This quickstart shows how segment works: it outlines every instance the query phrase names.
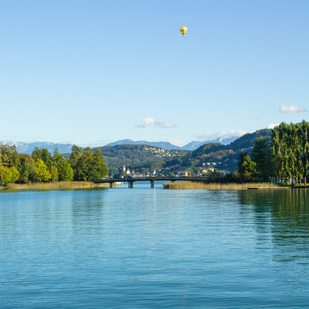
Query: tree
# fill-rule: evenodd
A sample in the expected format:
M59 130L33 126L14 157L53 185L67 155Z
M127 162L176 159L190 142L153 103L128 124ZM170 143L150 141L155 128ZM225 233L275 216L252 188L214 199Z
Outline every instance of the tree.
M292 178L294 184L304 178L305 183L308 172L309 164L309 155L308 151L309 145L308 137L309 129L309 124L304 121L296 125L292 123L290 124L282 123L277 127L272 130L272 138L271 140L274 168L277 180L282 179L286 179L289 183Z
M3 182L5 185L11 182L11 173L10 169L2 164L0 166L0 181L1 185Z
M302 153L301 155L302 159L301 172L302 176L304 179L304 183L306 186L307 172L308 174L309 164L309 123L308 123L305 121L303 121L300 125L301 129L299 133L299 134L303 134L301 135Z
M59 167L59 180L62 181L72 181L74 178L74 173L72 168L69 162L67 161L65 161L61 163Z
M10 182L14 183L19 179L20 175L20 174L16 167L14 166L13 166L9 168L11 175L11 177Z
M57 149L56 149L53 156L52 161L53 167L54 165L57 169L58 173L58 180L61 181L72 181L73 179L74 173L72 168L69 162L59 153Z
M245 182L253 181L256 174L256 163L250 159L249 155L245 153L243 153L239 155L241 156L240 157L238 165L238 170L241 180Z
M76 146L72 146L72 152L70 158L70 162L74 172L74 180L81 181L87 181L102 178L108 176L108 167L104 162L104 158L99 148L94 151L89 147L82 149Z
M58 151L58 149L56 149L53 155L52 160L52 164L59 169L60 165L65 161L65 159Z
M2 164L0 164L0 183L9 184L7 183L12 183L16 182L20 175L19 172L15 166L7 167Z
M34 181L34 174L35 166L35 162L31 156L27 154L19 154L19 167L18 167L20 174L20 176L18 180L19 183L28 183Z
M264 181L268 181L269 177L272 176L272 170L271 153L270 146L266 141L265 137L260 137L256 142L253 148L252 153L252 159L256 164L256 175L257 179L260 179Z
M37 148L39 147L35 147L34 151L33 151L31 156L35 161L39 160L39 159L43 161L46 166L50 167L51 165L51 161L52 157L48 150L44 148L42 149Z
M0 145L0 163L7 167L17 166L18 164L18 155L16 146L2 145Z
M76 169L79 159L82 157L83 153L83 149L73 144L70 156L70 163L74 171Z
M44 162L40 159L38 159L35 164L34 176L35 180L35 181L40 182L46 182L50 181L51 177L51 175L47 168L47 167Z
M53 166L51 166L50 171L51 177L51 181L53 182L57 182L59 178L58 170L57 167Z
M93 178L91 179L97 179L102 178L107 176L109 172L108 168L104 161L104 158L100 149L96 148L93 154Z

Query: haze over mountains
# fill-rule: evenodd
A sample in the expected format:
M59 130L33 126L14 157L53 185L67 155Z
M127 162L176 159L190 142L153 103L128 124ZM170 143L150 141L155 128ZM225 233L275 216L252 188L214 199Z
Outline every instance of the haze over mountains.
M3 140L1 142L0 140L0 145L5 145L14 146L14 144L17 148L17 153L31 154L36 147L40 149L47 149L52 155L57 148L60 153L70 153L71 151L72 144L65 144L46 142L20 142Z
M213 140L199 141L193 141L181 147L172 144L168 142L160 142L138 141L134 141L130 139L125 139L110 143L103 146L112 146L128 144L135 145L144 145L153 146L161 148L168 150L188 150L192 151L196 149L202 145L208 143L220 143L223 145L227 145L239 138L239 136L235 136L233 137L225 138L219 137ZM4 145L6 144L11 146L16 145L18 154L19 153L31 154L36 147L40 149L44 148L48 150L52 155L57 148L60 153L70 153L73 144L66 144L46 142L20 142L3 140L0 141L0 145Z
M134 141L130 139L126 139L117 141L106 145L104 146L113 146L126 144L141 145L145 145L154 146L168 150L191 150L191 151L196 149L202 145L208 143L220 143L223 145L227 145L239 138L241 136L236 136L227 138L218 137L218 138L213 140L199 141L193 141L181 147L172 144L168 142L158 142L138 141Z

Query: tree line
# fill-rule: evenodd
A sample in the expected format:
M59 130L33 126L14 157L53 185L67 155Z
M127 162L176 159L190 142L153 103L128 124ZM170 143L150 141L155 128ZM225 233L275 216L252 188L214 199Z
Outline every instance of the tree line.
M241 153L237 172L240 179L244 181L266 181L271 177L276 179L276 182L283 182L296 184L302 182L306 185L309 168L309 123L303 120L301 123L295 124L292 123L288 124L283 122L272 130L272 135L270 143L266 143L265 139L263 138L258 139L254 146L250 157L247 153Z
M108 175L108 168L104 161L104 157L99 149L83 148L73 145L71 153L67 159L55 149L53 155L46 149L41 149L35 148L31 155L17 153L16 146L0 145L0 184L17 183L25 183L65 181L89 181L102 178Z

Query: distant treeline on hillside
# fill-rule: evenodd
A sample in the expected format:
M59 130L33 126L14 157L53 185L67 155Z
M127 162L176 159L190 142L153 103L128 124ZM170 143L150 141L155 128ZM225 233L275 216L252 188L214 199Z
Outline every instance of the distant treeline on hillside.
M246 134L228 145L223 145L219 143L208 143L201 146L197 149L193 151L175 150L166 150L157 147L145 145L120 145L99 147L110 170L110 175L120 175L124 166L140 174L151 173L156 170L163 174L174 174L180 171L185 170L195 174L204 167L210 164L218 169L225 170L232 173L238 169L239 154L243 152L251 153L255 142L261 137L265 137L266 141L269 142L271 138L271 129L265 129L250 133Z

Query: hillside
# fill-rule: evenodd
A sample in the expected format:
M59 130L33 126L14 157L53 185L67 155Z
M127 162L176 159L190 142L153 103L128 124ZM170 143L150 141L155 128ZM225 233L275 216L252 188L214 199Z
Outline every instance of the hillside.
M108 165L110 169L122 169L124 165L128 168L133 169L138 166L150 165L150 166L158 162L164 162L170 158L180 157L185 155L189 152L182 150L168 150L161 148L152 146L144 145L135 145L128 144L124 145L108 146L99 147L105 159L106 164Z
M248 133L244 135L237 139L228 146L228 148L229 148L236 152L246 151L246 152L250 153L256 141L261 137L265 137L265 138L268 143L271 139L272 130L270 129L263 129L257 131L253 133Z
M164 162L156 168L161 169L162 173L175 173L182 170L190 170L195 173L204 168L211 166L221 170L232 172L236 171L240 153L245 152L250 154L256 141L263 136L269 142L271 138L271 129L263 129L250 134L246 134L236 140L229 145L223 145L219 143L214 143L204 144L192 152L188 151L186 155L178 156L171 158L165 158ZM143 165L134 165L134 169L137 171L141 171L142 169L147 167L150 168L150 165L141 164Z
M152 146L165 149L168 150L180 150L183 148L174 145L168 142L157 142L139 141L134 141L130 139L123 139L125 140L121 140L105 145L106 146L128 145L145 145Z

